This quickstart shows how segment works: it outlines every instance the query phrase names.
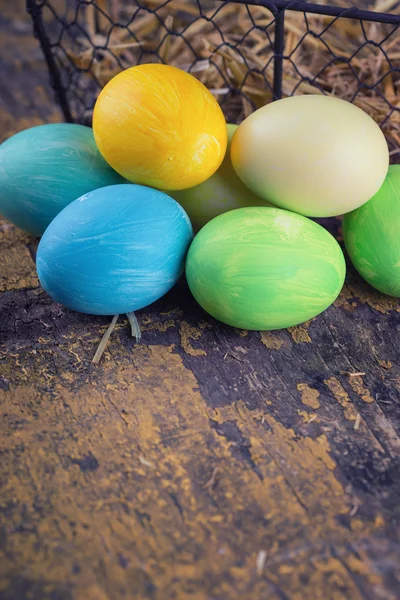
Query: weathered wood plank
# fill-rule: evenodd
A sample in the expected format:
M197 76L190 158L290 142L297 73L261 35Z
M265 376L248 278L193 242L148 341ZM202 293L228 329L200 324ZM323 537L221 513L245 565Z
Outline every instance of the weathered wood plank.
M38 286L33 260L35 241L4 222L0 228L1 271L0 286L0 600L224 599L315 600L397 599L399 595L399 461L400 303L374 292L350 269L342 296L323 316L285 332L238 332L209 319L195 303L183 281L157 304L139 313L144 343L135 345L126 322L120 321L99 366L90 363L108 320L73 313L52 302ZM9 14L0 72L7 74L7 90L0 89L2 137L39 121L60 118L51 102L44 67L21 14ZM18 21L18 52L22 52L20 71L13 71L15 25ZM44 90L25 104L38 84Z

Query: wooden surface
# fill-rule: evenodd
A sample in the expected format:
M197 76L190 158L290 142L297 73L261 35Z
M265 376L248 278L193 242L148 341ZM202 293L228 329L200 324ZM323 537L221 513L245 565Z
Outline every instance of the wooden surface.
M216 323L199 309L183 283L154 306L139 313L144 343L136 346L122 317L100 365L90 363L108 320L70 312L53 303L38 286L33 259L36 241L4 222L0 226L0 600L234 600L348 600L400 598L400 474L399 461L400 303L372 291L350 268L345 288L333 307L308 324L280 332L240 332ZM51 99L42 58L18 4L1 2L2 11L0 112L1 138L39 122L61 119Z

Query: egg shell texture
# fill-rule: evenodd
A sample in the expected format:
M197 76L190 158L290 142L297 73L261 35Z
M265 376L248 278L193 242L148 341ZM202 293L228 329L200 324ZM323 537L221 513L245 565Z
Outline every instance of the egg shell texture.
M41 125L20 132L5 141L0 147L0 214L22 229L39 237L56 215L68 204L89 191L105 186L121 183L125 180L109 166L98 151L91 128L75 124L62 123Z
M187 280L194 297L205 310L219 320L235 327L254 330L279 329L299 324L319 314L333 302L341 290L345 275L345 261L340 247L334 238L318 224L300 215L274 208L256 207L238 209L223 214L210 221L196 236L189 250L186 267Z
M185 212L176 201L163 193L143 186L127 184L101 188L83 196L64 209L52 222L41 239L37 255L37 269L40 282L53 299L71 309L89 314L110 315L130 312L147 306L162 296L172 287L183 272L185 256L193 236L190 222Z
M227 144L227 136L225 119L221 109L209 90L193 76L172 66L156 64L145 64L130 68L116 75L102 90L95 105L93 119L94 133L99 150L113 168L132 182L166 190L183 189L196 185L209 178L219 167L225 155Z
M346 248L353 264L365 280L378 290L388 295L400 297L400 165L389 166L388 174L381 188L371 200L356 210L346 215L343 220L343 232Z
M334 97L310 95L290 97L271 103L254 112L239 127L232 140L231 153L232 164L238 175L254 193L275 205L310 217L325 217L345 214L366 202L374 195L383 183L389 164L389 155L386 140L378 125L363 111L349 102Z
M230 155L230 144L234 134L237 129L237 125L227 124L228 138L228 148L224 159L218 170L207 181L189 189L171 192L172 196L183 206L191 220L194 229L198 230L213 218L227 211L247 206L265 206L269 203L252 193L243 183L236 174L232 166Z

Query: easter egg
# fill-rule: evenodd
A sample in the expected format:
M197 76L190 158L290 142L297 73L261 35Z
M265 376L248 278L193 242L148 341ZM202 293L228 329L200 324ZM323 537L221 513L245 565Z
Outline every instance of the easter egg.
M166 190L182 189L194 186L209 178L219 167L225 155L227 144L226 123L221 109L209 90L198 80L186 72L171 66L159 64L143 64L128 69L115 76L102 90L96 102L93 117L94 134L99 150L110 165L123 176L132 182Z
M98 189L83 196L66 207L52 222L41 239L37 254L37 268L39 280L44 288L54 300L73 310L96 315L113 315L135 311L152 303L165 294L176 282L183 272L186 253L193 236L189 218L177 202L162 192L142 186L130 184L123 184Z
M252 113L239 127L232 140L231 155L233 167L246 186L259 196L279 207L313 217L326 217L345 214L367 202L378 190L384 181L389 163L388 147L383 134L378 125L363 111L349 102L327 96L309 95L290 97L269 104Z
M75 124L62 123L41 125L19 132L4 142L0 147L0 214L22 229L39 237L58 213L73 200L92 190L105 186L121 183L125 180L109 166L98 151L91 128Z
M227 324L239 328L254 330L268 330L279 329L299 324L321 313L336 299L343 285L345 274L345 261L339 245L329 232L316 223L303 216L281 209L265 207L250 207L234 210L220 215L204 226L195 238L189 250L186 265L186 275L189 286L196 300L210 315Z
M400 165L394 165L389 167L387 176L382 186L372 199L359 208L344 216L343 223L343 232L346 249L354 266L365 280L376 289L390 296L400 297Z
M194 229L198 230L213 218L227 211L247 206L264 206L269 204L251 192L238 177L233 169L230 157L230 143L238 125L227 124L228 138L228 148L224 159L218 170L206 181L194 187L184 190L171 192L172 196L181 204L190 218Z

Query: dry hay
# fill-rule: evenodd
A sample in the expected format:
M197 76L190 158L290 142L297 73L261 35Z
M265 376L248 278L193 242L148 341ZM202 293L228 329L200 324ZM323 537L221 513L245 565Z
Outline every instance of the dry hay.
M262 7L220 3L213 0L171 0L166 3L159 0L142 0L139 6L119 0L98 0L82 8L77 15L77 25L65 31L58 50L58 59L76 70L71 88L86 106L86 114L91 115L95 86L102 87L119 71L140 62L162 61L190 71L204 83L220 101L229 120L241 120L256 108L272 101L274 24L272 12ZM288 11L285 17L285 34L283 94L325 93L352 100L383 126L393 153L397 153L400 146L400 109L399 73L394 69L400 66L400 37L392 26L339 18L325 17ZM364 0L364 8L400 14L400 2L396 0ZM88 80L92 82L89 98ZM333 0L330 4L344 5Z

